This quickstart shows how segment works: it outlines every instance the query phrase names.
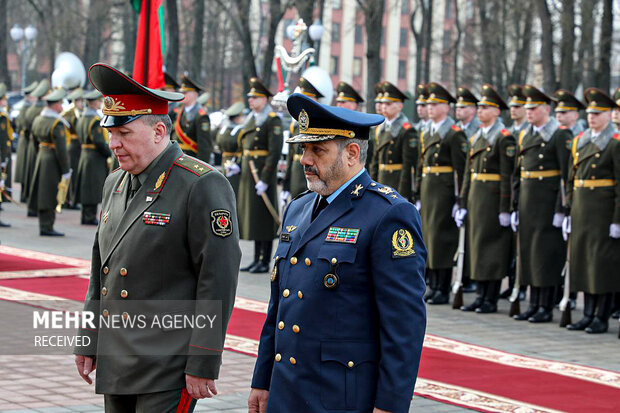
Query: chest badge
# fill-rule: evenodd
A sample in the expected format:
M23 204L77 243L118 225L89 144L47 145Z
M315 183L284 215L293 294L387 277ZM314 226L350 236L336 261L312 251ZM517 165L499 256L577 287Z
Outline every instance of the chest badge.
M106 223L107 223L109 216L109 211L106 211L103 216L103 222Z
M354 228L350 228L330 227L327 234L326 241L331 242L335 242L355 244L357 241L360 231L360 229Z
M288 231L289 233L293 231L298 228L297 226L293 225L288 225L290 226L286 226L287 233Z
M351 194L355 196L359 196L360 195L360 191L363 189L363 185L359 184L357 184L354 190L351 191Z
M338 276L337 275L332 273L329 273L324 276L323 281L325 288L330 289L334 289L338 286L339 282Z
M212 220L211 224L213 233L218 236L223 238L227 237L232 234L232 225L230 217L231 217L231 213L226 210L215 210L211 212L211 216Z
M415 254L413 247L413 239L410 232L405 229L399 229L395 231L392 237L392 258L401 258L410 256Z
M172 215L165 213L159 213L147 211L143 213L143 222L148 225L152 225L163 226L167 225L170 221Z

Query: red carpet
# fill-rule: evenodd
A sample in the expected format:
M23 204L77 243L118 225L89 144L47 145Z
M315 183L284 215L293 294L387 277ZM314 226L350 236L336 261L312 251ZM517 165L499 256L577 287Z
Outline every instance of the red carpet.
M607 372L597 369L589 369L600 374L587 376L579 366L530 358L525 358L530 368L516 366L504 360L484 355L485 351L497 353L498 351L429 335L423 351L416 394L476 410L487 412L596 412L605 413L618 412L620 404L620 374L613 372ZM79 301L84 299L89 280L81 277L55 277L0 280L0 286ZM228 334L251 343L253 351L232 347L232 351L238 351L248 354L255 354L256 346L265 317L264 308L259 303L250 309L240 298L239 305L248 308L235 308L228 329ZM57 264L24 258L14 259L6 254L0 254L0 264L4 270L4 262L11 263L13 270L27 268L32 269L57 268L51 266ZM455 343L453 348L472 346L470 351L457 350L445 351L439 348L443 339ZM567 367L556 373L548 370L545 363L563 364ZM509 357L510 353L502 353Z
M28 258L2 253L0 253L0 272L17 271L22 271L46 269L67 268L73 267L70 265L40 260Z

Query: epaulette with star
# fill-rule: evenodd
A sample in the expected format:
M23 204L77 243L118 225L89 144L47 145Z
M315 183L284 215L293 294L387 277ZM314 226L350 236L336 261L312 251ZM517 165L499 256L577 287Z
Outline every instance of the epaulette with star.
M616 141L620 141L620 133L616 133L613 135L613 139L618 140Z
M411 128L413 126L410 123L406 122L404 123L403 123L402 127L407 130Z
M503 136L509 136L510 134L510 133L507 129L503 128L500 132Z
M463 130L460 127L455 124L451 126L452 129L456 131L458 131L456 132Z
M404 199L397 191L392 188L373 181L368 188L368 189L381 195L385 199L389 201L392 205L400 199Z
M270 112L268 116L272 118L275 117L279 116L276 114L278 113L271 111L273 112Z
M201 176L213 171L213 168L209 165L195 158L188 155L183 155L174 162L174 165L193 173L198 176Z
M204 109L200 108L198 111L198 114L202 116L207 115L207 113Z
M173 112L177 114L179 113L180 109L179 107L175 107L174 109L173 107Z
M557 128L562 129L564 130L569 128L568 127L563 125L561 125Z

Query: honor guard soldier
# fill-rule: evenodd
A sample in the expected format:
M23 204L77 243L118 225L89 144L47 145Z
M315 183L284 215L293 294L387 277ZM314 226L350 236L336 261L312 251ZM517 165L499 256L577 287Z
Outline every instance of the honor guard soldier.
M395 189L407 200L411 200L413 195L412 186L414 169L416 165L418 156L418 136L415 130L411 125L408 118L402 112L404 100L409 98L396 87L387 81L382 83L381 108L382 113L386 121L378 127L377 132L373 160L371 167L371 175L377 176L377 181Z
M241 171L240 166L242 158L242 151L239 140L239 136L243 126L243 112L246 108L242 102L236 102L223 113L226 117L217 135L216 140L218 146L221 152L222 162L226 175L231 185L238 200L238 191Z
M382 103L383 92L382 87L382 82L377 82L374 86L375 99L374 101L376 114L383 115L382 110L383 110Z
M297 145L288 147L286 173L282 185L282 191L280 195L280 203L283 208L286 204L290 197L294 198L303 192L307 190L306 181L303 167L299 162L302 155L302 149ZM309 81L303 77L299 79L298 91L316 101L325 96ZM299 132L299 127L296 121L292 120L289 128L290 136L296 136Z
M97 214L97 206L102 200L102 192L109 169L107 161L112 155L108 146L107 135L100 125L101 118L97 112L101 109L102 95L97 89L85 93L86 107L81 118L78 120L77 129L78 138L81 143L81 153L77 175L75 179L77 190L76 202L82 204L81 225L98 225Z
M462 87L458 87L457 92L456 114L457 126L464 131L468 139L472 137L474 133L478 131L480 123L476 116L478 100L469 89Z
M9 116L6 110L7 103L6 92L7 89L5 83L0 83L0 205L6 197L8 188L10 190L11 145L13 138L13 131ZM0 220L0 227L10 227L10 224L5 223Z
M566 245L562 238L561 226L566 213L565 186L568 175L568 159L572 136L569 129L560 125L555 119L549 116L553 99L531 85L526 85L523 90L527 99L525 107L529 125L527 129L521 131L518 137L518 154L513 181L514 186L511 222L514 231L519 231L519 263L521 271L520 285L530 287L530 305L526 311L513 317L517 320L527 320L533 323L548 322L552 321L555 289L561 282L561 274L566 256Z
M209 162L213 148L213 141L211 135L211 128L209 116L205 110L197 103L198 94L203 89L199 86L186 75L182 75L181 91L185 96L181 105L174 109L176 119L174 123L175 138L184 152L190 156L194 156L205 162Z
M475 311L479 313L489 313L496 312L502 278L508 273L511 261L512 233L510 229L510 217L511 179L514 167L515 151L515 139L505 127L500 117L502 111L509 108L490 84L484 84L482 90L482 100L478 102L478 118L481 122L479 130L470 138L470 149L466 164L463 185L460 195L459 209L455 215L455 221L460 228L467 219L470 272L473 280L477 282L477 297L473 303L460 308L464 311Z
M338 84L336 91L337 92L336 103L336 107L343 107L352 110L358 111L364 100L356 90L349 84L341 81ZM365 166L368 170L372 162L372 156L374 153L374 139L368 139L368 154Z
M371 126L381 123L383 117L320 104L300 94L293 94L287 101L288 111L299 123L301 133L288 139L288 143L304 146L302 161L310 190L291 202L284 214L280 240L274 258L269 309L262 331L249 401L249 412L283 412L316 413L334 411L369 412L405 412L409 410L417 373L425 327L424 286L423 278L426 252L421 232L419 215L415 207L393 189L371 180L364 167L364 159Z
M272 243L277 233L279 218L277 207L277 165L281 155L282 147L282 123L280 118L268 103L268 98L272 96L271 92L256 78L251 78L249 82L250 88L248 95L249 106L252 111L245 120L240 139L243 152L238 202L240 213L239 219L241 238L255 241L254 255L252 263L240 270L254 273L261 273L268 272L272 253Z
M570 232L570 282L571 292L584 291L584 318L566 327L570 330L584 330L590 334L603 333L608 330L608 321L612 311L613 294L620 291L620 278L617 273L620 266L620 198L620 135L611 122L611 111L618 106L605 92L595 88L589 88L584 92L589 128L574 139L571 151L571 171L568 188L568 198L570 202L570 215L565 220L563 227L566 236Z
M46 105L46 103L42 98L49 92L49 80L43 79L31 94L36 99L32 105L28 108L25 114L24 127L29 136L26 154L26 164L24 174L24 179L22 193L26 195L26 201L28 204L30 195L32 192L32 185L33 175L39 147L38 142L32 132L32 126L35 119L39 115ZM36 209L28 208L27 216L32 217L36 217L38 213Z
M164 72L164 79L165 85L163 89L164 91L173 92L178 92L181 86L174 77L167 72ZM169 102L169 115L173 124L176 120L176 115L175 108L179 107L179 102Z
M416 88L416 110L419 120L418 122L413 125L419 135L429 122L428 112L426 105L426 101L428 97L428 87L424 84L419 84Z
M83 93L83 89L80 86L69 93L65 99L70 102L70 106L60 114L69 124L69 133L67 137L67 148L70 164L70 169L77 173L81 152L81 145L77 133L77 123L81 115L84 108ZM70 187L69 196L67 197L66 206L73 209L77 208L76 195L77 188L75 179L70 181Z
M527 121L526 110L524 106L526 103L526 98L523 92L523 86L521 85L514 84L509 86L507 91L510 98L508 105L510 109L510 117L512 121L512 125L508 129L511 134L517 138L521 131L526 129L530 125Z
M23 104L15 121L18 137L17 154L14 181L21 184L20 202L24 203L26 202L28 193L24 186L28 142L30 138L29 131L25 127L25 115L28 109L34 102L36 98L30 95L39 83L35 81L25 88L22 91L24 95Z
M469 151L467 139L462 129L458 127L448 115L451 103L456 103L455 98L440 84L433 82L428 84L429 94L427 102L430 124L422 133L420 139L420 158L416 175L420 204L424 237L428 250L427 266L431 285L424 297L430 304L446 304L449 300L449 291L452 272L453 260L458 244L458 230L453 219L455 213L458 208L457 199L463 180L466 155Z
M617 106L612 109L612 122L616 128L616 129L620 130L620 87L618 87L615 91L613 95L613 99Z
M580 120L579 111L585 109L585 107L573 94L566 90L560 89L554 93L553 97L557 104L555 110L555 115L556 119L560 125L569 128L574 138L575 137L585 130Z
M28 210L38 211L40 236L64 236L64 234L54 230L55 211L58 204L57 196L61 179L67 184L71 176L70 165L67 150L67 136L70 124L61 116L62 102L66 95L66 91L61 88L50 91L43 99L47 105L36 118L32 125L32 137L37 143L39 148L34 169L28 202ZM66 184L65 191L70 190Z
M211 397L216 392L215 381L218 377L226 328L233 307L240 257L234 195L227 179L208 164L183 153L177 142L170 142L171 122L168 115L168 101L181 101L184 95L144 87L111 66L97 62L89 71L90 82L104 95L103 118L99 124L109 131L110 147L119 160L120 168L109 175L104 186L101 218L93 246L92 269L84 310L100 315L95 320L117 318L127 320L142 315L148 322L140 328L107 328L102 322L96 330L81 328L79 334L90 339L90 345L74 347L79 375L90 384L89 374L96 368L96 393L103 394L106 412L192 412L197 398ZM161 321L162 314L175 315L195 321L169 327L153 321L155 315ZM201 329L199 319L215 310L220 321L213 328ZM217 302L218 310L209 309L208 302Z

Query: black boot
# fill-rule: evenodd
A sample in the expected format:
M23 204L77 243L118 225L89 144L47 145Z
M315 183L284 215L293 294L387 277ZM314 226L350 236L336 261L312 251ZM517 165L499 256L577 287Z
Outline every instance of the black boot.
M488 300L484 300L481 306L477 309L476 308L476 313L480 313L484 314L489 313L496 313L497 311L497 306L496 302L493 302Z
M591 334L598 334L607 332L608 328L608 322L611 312L613 296L611 292L606 294L600 294L598 295L596 316L590 325L585 329L586 333Z
M611 316L611 318L615 319L619 319L620 317L620 293L615 293L614 296L614 307L613 312Z
M434 296L437 290L438 286L438 276L436 270L427 269L427 273L428 283L427 289L423 297L424 301L427 302Z
M470 304L466 306L461 306L460 310L467 312L471 312L475 311L482 305L483 301L483 297L479 296L477 296L475 300Z
M450 283L451 269L438 269L436 271L438 282L438 288L434 295L427 302L434 305L443 304L447 304L449 301L449 293Z
M499 295L500 281L485 281L484 284L486 284L484 291L484 299L482 304L477 310L476 308L476 313L480 313L484 314L489 313L493 313L497 312L497 303Z
M1 221L0 222L0 227L11 227L11 225L7 223L5 223Z
M65 235L64 233L58 232L53 229L51 230L40 230L40 235L43 236L56 236L61 237Z
M537 311L539 306L540 288L531 286L530 289L530 306L525 312L518 314L513 317L515 320L522 321L527 320L534 315Z
M269 264L271 260L272 246L272 241L260 241L260 257L259 261L255 266L248 270L248 272L253 273L265 273L269 272Z
M584 308L583 312L584 316L582 319L575 323L570 324L566 326L567 329L573 331L580 331L584 330L592 323L598 297L594 294L584 293Z
M555 295L556 287L540 287L540 305L536 313L531 316L528 321L532 323L538 323L551 322L553 318L553 308L555 301Z
M260 241L255 241L254 256L254 260L248 265L244 267L240 268L240 271L246 271L246 272L250 270L260 262L260 260L261 246Z

